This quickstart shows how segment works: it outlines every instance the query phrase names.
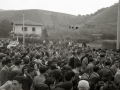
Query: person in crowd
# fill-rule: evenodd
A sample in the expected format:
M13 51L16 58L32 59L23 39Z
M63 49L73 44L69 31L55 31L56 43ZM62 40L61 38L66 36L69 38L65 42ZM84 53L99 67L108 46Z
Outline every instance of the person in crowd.
M28 57L24 57L23 61L24 63L22 68L21 66L22 70L22 76L23 74L26 78L27 72L27 68L29 67L30 59Z
M27 73L26 77L23 78L23 82L22 86L23 90L30 90L30 89L32 85L34 74L34 68L31 67L27 69L28 75Z
M110 89L115 90L120 90L120 69L119 71L120 65L120 54L120 50L116 50L98 49L93 49L90 47L80 47L78 43L77 45L73 40L71 45L68 45L68 41L66 40L61 40L61 44L60 44L56 41L52 45L46 44L45 46L40 44L27 44L23 51L22 45L21 45L7 49L8 48L3 48L0 52L0 60L2 64L0 67L1 68L0 75L0 79L1 83L0 90L30 90L30 89L37 90L89 90L106 90ZM1 57L1 53L5 54ZM18 72L19 70L20 74ZM21 80L18 79L23 79Z
M42 60L40 60L40 54L38 54L36 55L36 59L33 61L41 66L43 66Z
M43 84L44 83L46 79L45 74L47 69L46 66L42 66L39 68L40 74L40 75L33 78L33 86L37 85L38 84Z
M6 55L4 53L0 53L0 71L4 65L3 63L2 65L2 60Z
M48 86L47 85L43 83L44 84L39 84L35 85L35 89L33 90L50 90Z
M57 85L55 86L57 87L64 88L62 89L68 90L72 90L73 86L73 85L72 81L74 76L72 72L71 71L67 71L64 76L64 82L60 83Z
M81 77L82 80L89 80L90 78L90 74L91 74L93 70L94 69L90 67L86 67L85 71Z
M113 74L116 74L117 71L119 71L119 59L116 58L114 61L114 63L111 67L110 69L112 70Z
M14 63L11 67L11 73L13 71L14 72L15 71L19 73L17 74L21 74L20 69L21 60L20 59L16 59L14 62Z
M90 75L90 78L93 83L94 81L94 84L98 82L99 81L99 77L100 77L98 73L99 69L99 68L100 67L97 66L93 67L93 71Z
M0 90L13 90L12 87L12 82L14 78L14 77L18 76L18 74L15 70L13 73L13 71L8 74L10 74L8 78L8 81L4 84L1 86L0 85Z
M53 77L49 77L45 80L45 84L48 85L49 89L49 90L53 90L55 87L55 79Z
M107 79L107 75L109 72L112 73L112 70L110 68L111 62L109 61L107 61L103 64L105 65L104 68L99 71L100 80L101 79L107 80L105 79Z
M7 58L3 59L4 64L4 68L3 66L0 73L0 79L1 77L0 81L1 79L1 85L5 84L8 80L8 78L10 70L11 64L12 66L11 58L5 57ZM4 60L5 60L5 61L4 62Z
M71 66L74 70L75 66L75 60L76 52L74 51L73 50L72 55L69 60L69 66Z
M88 60L89 62L87 66L93 68L94 66L94 61L92 57L89 57Z
M12 86L12 90L23 90L22 86L23 82L23 77L19 76L17 76L13 79Z
M89 54L85 54L85 56L81 62L82 62L82 67L85 68L88 64L89 63L88 60Z
M61 75L61 71L57 69L56 69L52 71L51 72L49 76L54 78L55 80L55 85L59 84L60 82Z
M79 63L76 63L76 68L72 70L75 74L79 75L83 74L82 73L81 63L77 62Z
M114 76L114 82L118 85L120 85L120 78L119 80L120 76L120 69L119 72L118 70Z
M34 65L34 69L37 76L41 75L40 74L39 68L39 64L35 63Z
M78 90L89 90L90 86L89 87L89 82L85 80L82 80L78 82Z

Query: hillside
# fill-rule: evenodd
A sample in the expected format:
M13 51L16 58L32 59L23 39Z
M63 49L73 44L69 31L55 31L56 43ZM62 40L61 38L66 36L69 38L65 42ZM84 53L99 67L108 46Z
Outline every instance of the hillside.
M78 15L78 16L62 13L55 12L42 10L33 9L29 10L11 10L7 11L3 10L0 11L0 21L4 20L5 19L11 21L9 22L18 21L22 21L23 19L22 13L23 11L25 15L24 16L25 20L29 20L34 22L41 23L46 26L48 32L50 36L59 37L63 37L69 35L71 38L71 36L80 37L85 37L91 34L95 33L102 34L107 33L112 34L116 34L117 26L117 20L118 4L116 4L112 6L107 8L102 8L95 12L95 13L88 15ZM69 28L69 26L76 27L77 25L78 29L76 30L71 29L73 28Z
M48 32L52 37L54 34L55 38L57 34L58 38L60 36L69 35L73 32L79 33L77 31L73 31L73 29L70 29L69 26L73 26L71 27L77 26L83 23L84 21L85 23L85 19L83 18L81 18L77 16L68 14L55 12L48 11L42 10L32 9L30 10L14 10L4 11L0 12L0 21L5 20L9 20L11 22L18 21L22 21L23 19L22 11L23 13L24 11L24 18L25 20L29 20L34 22L41 23L46 26ZM74 34L75 33L71 34L74 35Z
M114 5L106 9L100 13L93 17L82 26L82 28L87 30L88 31L92 33L101 33L102 35L102 33L117 34L116 30L117 32L117 24L118 10L118 4L114 4Z
M42 10L38 10L34 9L36 10L23 10L24 14L25 12L24 18L25 16L25 20L28 20L40 23L43 23L44 25L52 27L53 26L68 26L69 24L73 24L77 22L74 20L78 20L74 18L78 18L76 16L67 14L54 12ZM9 10L11 11L4 11L0 12L0 20L6 19L10 21L22 21L22 10L15 10L17 11L13 10Z

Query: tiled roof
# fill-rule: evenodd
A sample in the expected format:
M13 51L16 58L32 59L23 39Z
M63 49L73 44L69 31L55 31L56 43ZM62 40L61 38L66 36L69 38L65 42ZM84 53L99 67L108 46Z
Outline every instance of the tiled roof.
M24 20L24 25L31 25L42 26L44 24L34 22L32 21L26 20L25 22ZM17 21L13 22L13 24L18 25L23 25L23 21Z

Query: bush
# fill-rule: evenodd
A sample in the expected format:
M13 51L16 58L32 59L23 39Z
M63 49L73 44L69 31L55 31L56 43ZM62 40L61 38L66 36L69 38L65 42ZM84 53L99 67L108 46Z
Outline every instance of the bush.
M89 41L90 40L86 39L77 38L75 39L76 43L81 43L86 42L84 43L89 43Z
M28 43L34 44L32 43L37 43L42 44L43 42L43 40L38 38L25 38L25 43L29 44ZM23 43L23 38L21 36L19 39L20 44L21 43ZM12 40L17 40L15 38Z

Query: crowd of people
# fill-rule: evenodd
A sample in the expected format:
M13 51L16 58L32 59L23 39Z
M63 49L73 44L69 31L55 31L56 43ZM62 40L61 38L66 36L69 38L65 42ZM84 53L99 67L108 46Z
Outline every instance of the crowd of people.
M5 47L1 48L0 51L0 90L120 90L120 50L114 50L100 49L102 48L96 49L92 48L88 46L82 46L82 47L78 44L74 42L60 42L44 44L35 44L33 45L27 44L24 49L21 44L15 47L12 47L8 49Z

